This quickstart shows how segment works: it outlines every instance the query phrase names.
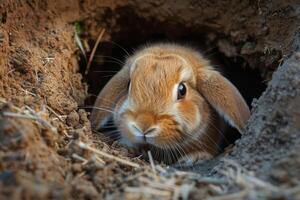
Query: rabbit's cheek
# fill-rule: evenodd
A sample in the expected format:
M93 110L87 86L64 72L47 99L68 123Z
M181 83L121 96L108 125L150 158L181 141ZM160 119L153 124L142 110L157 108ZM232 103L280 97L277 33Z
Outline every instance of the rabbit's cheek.
M129 125L131 121L133 121L135 118L135 114L131 111L127 109L120 113L118 125L118 129L119 129L123 140L129 140L130 142L131 143L136 144L140 144L145 143L144 137L138 136L137 136L133 130L131 130Z
M126 111L120 115L120 119L118 127L120 131L122 138L124 138L126 140L130 140L132 142L136 142L135 139L134 135L132 134L128 128L128 124L127 126L129 120L131 119L131 115Z
M177 109L182 122L189 131L193 130L197 128L201 122L201 115L198 108L193 102L189 101L184 101L179 104L178 103Z
M118 117L120 119L123 114L128 108L129 107L128 98L126 96L122 96L124 97L121 97L119 101L117 103L115 109L115 119L116 121Z

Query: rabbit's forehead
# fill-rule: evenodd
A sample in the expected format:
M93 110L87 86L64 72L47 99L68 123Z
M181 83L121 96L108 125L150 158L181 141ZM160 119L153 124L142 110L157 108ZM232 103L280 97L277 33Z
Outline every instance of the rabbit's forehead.
M169 93L170 89L169 91L167 88L172 88L173 85L180 81L181 73L181 68L182 68L181 64L172 62L166 62L160 61L156 62L148 61L140 61L136 66L134 71L132 72L131 77L131 81L132 85L135 85L140 87L147 88L148 91L153 89L155 93L159 91L161 94L165 92Z
M167 55L163 57L159 57L154 55L153 56L149 55L151 56L146 56L137 60L133 65L131 71L131 79L139 80L139 79L143 80L148 79L155 82L168 80L170 82L175 83L181 81L186 81L193 78L193 73L192 69L184 59L180 57L172 55Z
M158 108L165 108L168 104L169 101L173 99L174 94L174 88L182 81L188 81L181 78L188 78L193 74L188 72L188 67L181 60L173 59L142 59L136 63L135 69L131 72L131 82L130 97L133 101L137 107L144 107L151 106L159 104Z

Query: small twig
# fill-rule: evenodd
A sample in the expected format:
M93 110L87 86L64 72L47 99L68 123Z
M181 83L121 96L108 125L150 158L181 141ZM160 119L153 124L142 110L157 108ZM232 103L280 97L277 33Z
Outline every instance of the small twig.
M161 173L167 173L166 169L164 168L160 165L156 165L156 169Z
M166 182L162 183L157 181L152 181L147 178L143 177L139 177L139 181L144 183L147 184L147 185L152 187L155 188L162 190L174 191L175 188L173 184L170 184Z
M25 104L25 109L27 109L31 114L35 115L36 114L34 110L28 106L26 105Z
M77 175L74 179L78 179L84 176L86 173L84 170L83 172Z
M71 139L75 138L73 136L68 134L66 130L63 130L64 135L68 138Z
M3 115L7 117L11 117L20 118L26 119L37 120L37 118L35 116L27 115L20 114L11 112L3 112Z
M144 174L145 174L145 171L141 171L143 172L140 172L131 176L127 177L123 180L123 182L127 182L138 178Z
M81 148L92 151L93 152L109 159L111 159L126 165L137 168L140 168L140 165L136 163L134 163L130 161L125 160L120 158L107 153L94 148L89 146L89 145L82 143L84 142L79 142L78 144L80 148Z
M208 200L227 200L244 199L249 193L250 192L249 189L244 189L246 190L242 190L242 191L230 194L222 195L214 197L209 197Z
M155 167L155 166L152 155L150 151L148 151L148 155L151 166L153 173L157 180L157 173Z
M138 188L140 187L127 187L126 189L125 187L125 192L134 193L150 194L153 195L165 197L169 197L171 196L171 192L167 191L161 191L161 190L148 187Z
M224 178L220 178L208 177L206 176L204 177L198 174L192 172L176 171L175 173L180 176L186 176L193 179L197 180L197 182L201 183L212 184L216 185L229 184L229 182L228 180Z
M95 154L92 158L96 161L102 164L103 165L107 164L106 163L103 159L100 158L96 155Z
M29 119L36 120L46 124L47 126L48 124L48 128L57 130L56 129L55 127L54 127L46 121L39 116L33 109L26 105L24 107L20 108L13 105L7 102L6 99L0 97L0 102L5 104L9 104L9 106L18 112L20 113L10 112L6 112L6 115L11 117L15 117ZM24 108L26 109L28 110L24 110ZM24 114L19 114L22 113Z
M52 64L51 63L54 59L54 57L49 56L47 57L42 58L42 60L43 66L47 66L48 64Z
M58 119L62 122L64 122L60 115L53 110L50 106L46 105L46 106Z
M245 176L244 179L250 183L252 183L257 187L259 187L267 189L271 191L277 191L280 189L276 187L277 186L272 185L269 183L267 183L253 176Z
M48 128L55 133L57 133L56 128L54 127L49 123L43 119L39 117L34 115L34 116L29 114L23 115L25 114L21 114L10 112L3 112L3 115L7 117L21 118L26 119L35 120L42 124L43 125Z
M204 177L196 180L198 181L196 182L210 184L219 185L228 184L228 181L224 180L226 179L220 178L221 179L210 177Z
M86 55L83 45L77 32L75 30L75 41L82 53L86 61Z
M24 93L25 91L25 95L29 94L35 97L36 97L36 94L33 93L28 91L29 90L26 90L22 88L20 88Z
M19 112L21 112L21 109L20 108L15 106L10 103L7 102L5 98L0 97L0 102L4 104L9 104L9 106L10 106L14 109Z
M51 130L56 133L57 133L57 132L56 128L52 126L49 122L41 118L33 109L26 105L25 107L31 114L31 115L35 116L37 121Z
M296 186L292 188L288 189L285 189L283 190L285 194L290 195L300 194L300 185Z
M99 44L105 32L105 29L103 28L100 33L94 46L92 50L91 54L89 58L85 72L85 74L86 76L88 72L93 59L94 55Z
M4 103L8 103L7 102L4 98L0 97L0 102Z
M87 162L88 164L88 160L82 157L77 154L73 153L72 156L73 158L78 160L82 161L82 163L84 166Z

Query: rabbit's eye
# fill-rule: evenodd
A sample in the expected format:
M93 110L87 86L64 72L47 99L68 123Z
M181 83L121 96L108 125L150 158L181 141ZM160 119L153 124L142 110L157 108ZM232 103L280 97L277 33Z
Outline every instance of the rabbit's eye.
M178 86L177 98L178 100L184 98L184 97L186 93L186 85L185 87L184 83L180 83Z

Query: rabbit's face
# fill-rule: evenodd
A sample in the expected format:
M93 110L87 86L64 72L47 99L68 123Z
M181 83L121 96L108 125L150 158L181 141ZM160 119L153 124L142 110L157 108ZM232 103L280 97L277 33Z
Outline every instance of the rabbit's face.
M130 82L127 89L127 95L122 98L117 104L116 111L117 115L115 120L122 136L132 143L147 143L159 147L173 147L183 142L198 136L205 129L209 115L208 110L208 105L196 90L196 78L192 68L185 59L176 55L163 55L150 54L139 57L132 65L130 72Z
M94 106L100 109L94 109L91 117L92 125L97 128L104 124L113 114L114 122L126 144L131 145L142 143L150 144L164 150L169 149L172 154L178 150L181 151L189 157L198 157L204 153L213 155L217 152L219 139L221 136L219 129L222 123L219 123L222 118L242 133L249 118L250 114L249 108L241 95L234 85L213 68L207 59L193 49L174 44L154 44L138 51L126 60L126 63L120 71L110 80L100 93Z

